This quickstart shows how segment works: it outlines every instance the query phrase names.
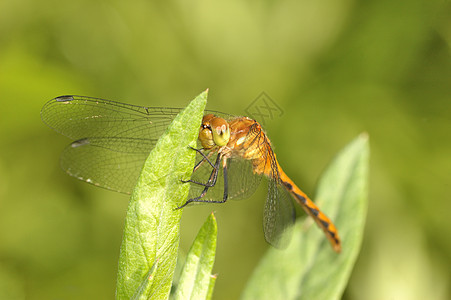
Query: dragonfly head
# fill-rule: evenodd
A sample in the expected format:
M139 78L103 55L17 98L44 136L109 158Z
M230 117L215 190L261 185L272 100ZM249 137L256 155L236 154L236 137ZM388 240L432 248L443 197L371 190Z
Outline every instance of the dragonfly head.
M226 145L229 141L230 137L230 130L229 125L227 121L212 114L206 114L203 118L199 133L199 139L204 149L210 149L216 146L222 147Z

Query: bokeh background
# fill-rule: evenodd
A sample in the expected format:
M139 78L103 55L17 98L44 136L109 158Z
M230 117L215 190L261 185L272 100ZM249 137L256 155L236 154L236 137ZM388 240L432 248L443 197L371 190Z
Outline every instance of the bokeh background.
M118 256L128 196L93 187L68 176L59 168L59 154L70 141L41 123L39 112L46 101L63 94L89 95L140 105L182 107L203 90L210 88L208 108L241 115L263 90L283 110L283 114L266 121L265 126L284 169L309 195L314 195L317 180L336 152L364 130L370 134L371 159L368 220L362 250L343 299L450 299L451 241L451 154L451 3L447 0L392 0L340 1L325 0L237 1L117 1L95 0L65 1L1 0L0 8L0 299L110 299L114 297ZM213 206L206 205L185 209L182 223L181 248L186 252L201 225L212 210L216 210L219 232L215 271L218 275L214 299L234 299L238 297L251 273L268 246L264 243L261 221L265 193L263 185L251 199Z

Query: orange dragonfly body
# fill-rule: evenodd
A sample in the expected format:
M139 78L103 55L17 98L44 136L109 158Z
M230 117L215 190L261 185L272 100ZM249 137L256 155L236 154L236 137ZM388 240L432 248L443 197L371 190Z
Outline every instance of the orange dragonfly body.
M295 215L291 197L312 217L324 232L336 252L340 252L341 246L337 230L331 221L295 184L285 173L280 166L273 151L269 140L258 122L246 117L235 117L218 112L213 112L204 116L199 132L200 149L194 149L199 153L192 179L185 181L191 183L190 198L181 208L191 203L202 202L222 203L230 199L247 198L255 191L262 177L268 178L268 193L264 211L264 227L265 239L271 244L277 247L285 246L280 238L285 230L293 223ZM61 159L62 168L70 175L97 186L124 193L131 193L147 156L155 145L158 138L181 109L174 108L148 107L131 105L103 99L81 96L60 96L45 104L41 111L41 117L46 124L58 132L75 140L63 152Z
M312 217L327 236L335 252L341 252L341 244L337 229L331 221L313 202L305 193L300 190L281 168L271 147L271 143L258 122L247 117L241 117L235 118L228 122L224 119L208 113L203 119L199 134L199 140L204 150L218 152L216 165L210 164L214 167L209 180L206 184L191 180L189 181L204 186L202 193L197 197L188 200L182 207L192 202L206 202L223 203L228 199L227 168L227 161L235 156L251 162L253 174L266 175L270 180L267 202L267 209L271 210L272 206L276 205L283 193L280 189L280 185L284 187L302 207L306 213ZM275 213L271 211L265 213L265 236L268 242L277 246L278 239L288 224L284 220L279 228L274 228L274 217L269 217ZM202 200L210 188L216 184L217 174L220 170L219 165L221 161L224 174L224 195L222 201L214 200ZM200 164L209 158L204 155L205 160L201 160Z

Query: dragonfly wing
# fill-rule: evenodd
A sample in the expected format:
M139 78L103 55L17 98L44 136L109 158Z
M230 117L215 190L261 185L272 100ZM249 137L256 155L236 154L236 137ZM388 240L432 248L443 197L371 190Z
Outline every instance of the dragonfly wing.
M155 144L155 140L143 140L123 138L85 138L70 144L63 152L61 156L61 166L70 175L87 182L107 189L124 193L131 193L136 183L146 158Z
M53 99L46 103L41 111L41 117L44 122L56 131L73 139L77 140L88 137L126 137L147 139L148 138L157 138L162 134L169 124L182 109L176 108L143 107L97 98L81 96L62 96Z
M269 180L268 187L268 192L264 210L264 234L267 242L277 248L285 248L289 241L289 237L282 234L295 222L295 209L290 195L283 186L279 184L277 179L274 178Z
M243 159L239 157L235 157L227 161L228 173L228 179L229 185L228 189L229 195L229 199L245 199L250 197L256 190L260 183L263 176L260 174L254 173L253 168L252 161Z
M274 153L269 143L270 142L265 142L263 147L260 148L265 162L264 170L269 170L269 177L267 198L265 203L264 214L264 232L266 241L277 248L285 248L289 241L289 236L284 234L294 223L296 216L295 209L290 194L282 184L279 172L279 166Z
M41 111L41 118L47 125L56 131L75 140L77 140L88 137L123 137L158 138L181 110L181 108L151 107L132 105L104 99L84 96L69 95L55 98L46 103ZM231 118L232 115L214 111L205 111L224 117Z

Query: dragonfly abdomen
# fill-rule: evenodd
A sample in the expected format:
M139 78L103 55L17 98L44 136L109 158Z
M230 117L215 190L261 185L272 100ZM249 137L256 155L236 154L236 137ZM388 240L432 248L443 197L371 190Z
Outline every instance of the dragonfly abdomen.
M341 252L341 242L339 237L338 232L335 226L329 218L323 213L321 211L309 197L297 187L294 183L284 172L279 165L279 171L281 182L284 186L302 207L306 213L312 217L319 226L325 233L331 244L333 248L336 252Z

